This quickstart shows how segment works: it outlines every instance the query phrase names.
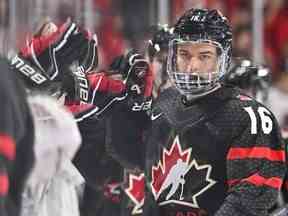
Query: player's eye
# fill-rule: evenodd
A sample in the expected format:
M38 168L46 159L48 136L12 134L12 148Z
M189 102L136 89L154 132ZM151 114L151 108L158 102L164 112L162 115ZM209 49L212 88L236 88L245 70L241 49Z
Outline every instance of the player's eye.
M199 59L202 61L207 61L212 59L212 56L207 54L203 54L199 56Z
M183 50L182 52L182 49L179 53L179 55L182 59L187 60L191 58L191 56L188 52Z

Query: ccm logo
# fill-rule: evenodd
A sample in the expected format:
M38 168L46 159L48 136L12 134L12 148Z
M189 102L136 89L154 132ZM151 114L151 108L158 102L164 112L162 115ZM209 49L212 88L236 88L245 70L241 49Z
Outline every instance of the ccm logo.
M34 70L30 65L26 64L25 64L24 60L23 60L16 55L12 60L11 62L12 66L14 66L23 74L28 77L33 81L38 84L40 84L46 81L48 79L40 73Z

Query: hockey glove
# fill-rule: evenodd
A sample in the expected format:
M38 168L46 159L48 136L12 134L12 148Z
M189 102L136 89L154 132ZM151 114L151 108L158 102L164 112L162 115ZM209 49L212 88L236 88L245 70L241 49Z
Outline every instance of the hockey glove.
M90 53L86 50L93 50L88 47L94 47L94 40L89 39L86 32L80 31L79 27L68 19L65 23L58 28L57 31L47 35L35 35L32 39L25 47L21 49L20 53L12 58L11 64L14 69L19 72L26 83L26 87L34 87L38 88L46 85L50 85L52 81L57 82L62 81L64 68L67 67L75 61L79 61L79 65L84 65L83 68L86 69L90 67L89 57L83 57L83 53Z
M80 52L79 60L78 61L79 65L78 66L78 70L80 70L85 73L89 73L94 72L96 68L98 65L98 50L97 48L98 44L97 35L95 34L92 35L91 33L85 30L82 31L85 33L87 40L87 41L81 49Z
M92 72L88 74L83 73L82 71L78 70L73 73L69 78L65 78L66 82L65 83L66 89L68 93L67 98L68 101L73 101L74 104L93 104L99 106L106 103L105 101L109 102L109 98L113 98L118 96L121 97L125 95L125 84L120 80L114 80L110 78L104 73L97 72Z
M120 69L124 77L124 82L126 85L128 95L127 102L129 108L133 111L148 111L151 107L152 101L151 97L153 80L152 73L148 62L143 56L139 54L134 51L130 51L123 59Z

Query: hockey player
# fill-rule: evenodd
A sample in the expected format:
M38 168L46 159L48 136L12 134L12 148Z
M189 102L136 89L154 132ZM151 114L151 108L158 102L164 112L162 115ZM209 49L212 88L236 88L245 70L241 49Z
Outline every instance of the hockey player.
M250 60L246 59L236 61L235 59L233 65L225 77L224 82L229 85L237 86L245 91L245 93L253 97L260 102L266 105L268 97L269 88L271 84L271 74L269 68L262 65L254 66Z
M150 62L153 73L154 78L153 81L153 97L156 98L159 94L159 93L165 89L166 89L172 85L169 81L167 70L167 64L168 44L169 40L172 34L173 29L168 27L168 25L158 25L155 30L153 34L151 39L149 41L147 50L149 62Z
M85 179L88 187L101 190L108 183L108 187L113 186L110 181L118 177L117 171L122 171L115 161L110 158L105 148L106 137L105 122L106 121L104 117L106 113L111 114L111 108L113 103L123 101L119 106L130 109L134 112L139 112L149 109L151 102L149 98L151 94L151 77L147 61L137 53L131 52L126 55L121 63L121 72L124 80L113 80L105 73L96 73L88 67L82 66L83 62L88 66L94 64L95 59L90 57L95 55L93 52L84 50L84 60L89 59L86 61L82 61L83 54L79 55L73 49L83 50L83 45L88 42L93 51L93 47L96 42L91 39L82 39L81 31L69 33L72 24L67 23L64 27L60 27L56 32L43 38L43 35L38 38L33 38L31 45L24 49L24 61L28 59L28 62L39 71L39 65L35 59L40 61L40 65L45 65L45 69L41 71L45 78L50 70L49 63L49 56L45 55L47 49L59 55L51 60L61 67L53 80L49 75L48 80L47 87L53 86L51 84L58 84L58 89L67 93L65 103L75 115L82 137L83 143L74 160L75 164ZM53 38L65 38L61 34L68 35L62 50L54 49L60 43ZM87 205L90 205L85 192L82 208L85 215L91 214L91 212L87 212ZM74 70L67 67L77 59L79 66ZM70 60L68 63L64 61L67 54ZM41 85L36 85L36 89L43 89ZM32 80L29 76L27 82L30 84ZM66 49L72 49L74 52L67 52ZM11 65L17 65L14 60ZM62 36L55 37L53 34ZM43 88L46 92L48 88ZM27 79L26 74L23 78ZM37 46L38 43L43 46ZM78 39L74 38L78 35ZM34 54L36 49L36 55ZM87 64L87 61L91 63ZM95 213L100 214L100 212Z
M231 56L232 33L227 19L215 10L191 9L181 16L174 27L173 38L169 43L168 60L167 67L170 78L174 86L178 89L179 93L172 92L167 95L163 94L158 97L151 115L152 124L146 144L146 158L145 168L147 191L144 206L144 215L169 215L173 216L186 215L244 216L253 215L268 215L268 211L275 203L286 171L284 147L276 120L273 115L267 108L250 97L242 94L240 90L223 85L221 80L227 71Z
M83 137L83 144L74 161L87 181L85 186L84 199L82 203L82 211L83 215L91 215L116 216L123 215L120 207L123 197L123 167L117 162L119 158L114 158L114 150L110 148L111 133L108 125L110 121L118 116L123 115L124 121L113 124L118 132L122 131L122 128L132 128L132 130L126 130L125 134L121 134L126 138L118 140L119 147L124 150L126 145L122 141L130 137L138 137L139 133L138 129L129 123L135 124L131 117L127 118L126 114L136 117L139 115L142 116L143 110L148 109L152 101L148 98L152 91L145 91L146 87L145 76L139 79L133 80L127 78L129 74L136 79L135 74L141 71L145 73L149 70L148 62L140 55L131 50L126 54L115 59L109 70L98 75L105 77L112 81L117 80L113 77L118 77L117 82L126 82L128 96L122 100L116 101L115 106L108 106L105 112L102 114L86 118L78 122L79 128ZM131 153L130 155L134 155L131 149L125 149ZM101 94L98 94L98 100L101 100ZM127 138L126 132L131 134Z
M262 103L266 104L267 100L269 101L268 95L268 91L271 84L271 75L269 69L262 66L253 66L252 61L244 59L239 61L234 61L234 64L225 77L225 81L224 81L226 85L231 85L236 86L242 89L247 94L262 102ZM283 215L287 215L288 208L287 207L287 196L286 177L285 177L276 205L272 207L270 215L275 215L279 216ZM286 148L287 149L287 136L282 129L282 136L284 140Z
M34 128L30 127L32 132L35 133L33 151L30 155L31 159L35 158L32 168L25 183L23 193L21 193L22 201L21 216L30 215L44 216L47 215L63 215L67 214L77 216L79 213L78 201L76 187L83 182L83 178L72 164L71 161L79 147L81 139L77 125L72 115L58 103L48 96L43 94L51 94L61 96L63 88L63 83L67 78L64 72L68 73L68 69L64 69L77 59L82 68L86 67L87 59L83 60L83 58L78 52L85 56L85 49L89 53L91 49L95 49L95 41L89 39L85 32L80 30L77 25L69 20L53 32L45 35L40 32L34 36L28 45L21 49L18 55L14 56L11 61L12 73L17 73L24 82L27 92L29 92L28 103L32 116ZM22 158L23 151L19 154ZM42 94L38 93L42 90Z
M34 159L33 156L33 146L34 134L32 117L27 104L25 90L24 92L24 87L18 78L12 72L6 59L1 58L0 62L1 74L0 84L1 92L0 132L0 210L0 216L18 216L21 208L21 195L23 190L23 186L26 180Z
M23 187L26 180L34 159L32 150L33 146L34 134L32 117L26 101L26 95L23 84L20 81L10 69L7 60L3 58L0 60L1 74L0 86L1 88L1 102L0 139L0 156L1 160L0 164L1 168L0 181L0 198L1 202L0 207L0 215L7 216L15 216L19 215L21 204L21 196L23 191Z
M64 94L72 93L75 94L74 89L76 83L88 91L86 80L82 78L81 71L90 70L97 64L97 40L68 19L67 22L58 27L52 23L46 23L40 29L20 52L12 58L11 65L14 70L21 78L25 82L26 89L30 93L29 104L32 111L35 125L35 143L33 151L36 158L32 171L29 176L22 195L23 203L21 215L61 215L65 214L74 215L79 215L78 201L75 188L83 181L83 178L78 172L71 162L80 144L80 136L76 123L70 114L46 96L37 96L36 92L40 92L58 97ZM73 74L69 68L73 62L78 63L77 67L78 75L75 79ZM86 98L81 96L84 94L80 91L77 97L77 103ZM56 136L62 136L59 139L53 140Z
M121 173L121 178L119 194L120 202L118 205L118 211L116 215L140 215L142 210L142 205L139 209L138 201L133 198L131 199L131 194L129 190L131 179L140 175L142 178L142 173L139 173L138 170L128 166L126 162L130 160L141 160L142 156L144 152L142 147L133 146L133 148L127 146L128 143L136 142L141 139L143 130L142 127L149 119L146 111L150 110L152 85L152 79L150 82L142 83L143 84L130 85L130 96L128 104L134 104L134 106L129 105L128 109L121 105L112 112L107 119L106 132L107 136L107 150L112 157L122 165L120 169ZM132 56L133 52L131 52L126 55L118 56L113 62L110 67L113 74L126 74L129 69L129 58ZM143 202L141 197L144 193L144 187L137 188L137 194L139 194L139 203ZM143 61L148 65L148 61L141 55L137 57ZM118 151L127 156L128 158L119 157ZM152 75L149 67L148 67L150 75ZM135 157L135 155L141 155L141 157ZM141 99L143 92L145 96ZM145 86L150 86L150 88L146 88ZM145 88L149 91L144 91Z
M171 36L171 29L166 25L158 25L152 33L147 49L147 54L153 75L153 89L152 94L154 100L160 93L164 91L171 86L170 85L166 68L168 49L168 42ZM145 129L151 124L148 115L143 114L140 120L138 115L133 118L133 113L125 112L125 114L115 115L111 116L110 121L113 121L113 126L107 129L112 134L111 145L119 146L118 149L130 143L137 143L138 140L144 138ZM128 166L128 169L123 163L124 169L124 176L122 186L124 196L121 201L122 205L121 215L142 215L145 196L145 182L143 170L138 167ZM133 145L134 150L132 152L130 147L123 148L130 150L130 155L137 155L137 152L141 155L137 158L139 163L145 156L145 150L144 145L139 146ZM122 158L121 155L125 155L125 151L115 150L114 155L118 155L117 160L125 161L125 157ZM115 64L116 71L121 68ZM121 123L127 125L127 127L121 127ZM131 136L131 134L136 134L136 136Z

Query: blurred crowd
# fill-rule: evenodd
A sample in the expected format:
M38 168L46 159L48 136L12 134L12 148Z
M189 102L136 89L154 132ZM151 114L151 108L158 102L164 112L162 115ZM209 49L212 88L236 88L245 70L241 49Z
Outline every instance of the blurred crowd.
M49 17L55 21L63 23L68 16L80 21L90 19L89 25L89 29L93 29L97 33L99 41L99 69L107 67L114 57L118 56L123 53L126 49L134 48L140 51L144 51L148 44L147 42L152 25L156 25L159 19L158 14L159 9L156 1L144 1L121 0L117 1L107 0L75 0L71 1L63 0L59 1L53 0L47 2L39 0L25 0L13 5L14 1L0 0L0 49L2 53L7 54L11 48L15 48L21 46L17 42L14 46L15 41L25 41L17 35L24 36L23 32L34 30L37 23L41 23L45 17ZM264 12L263 10L264 34L264 64L270 68L272 76L273 84L285 97L288 93L288 4L288 0L263 0ZM173 24L178 17L186 8L197 7L217 8L231 20L234 35L233 44L233 54L234 58L253 59L252 16L253 1L247 0L171 0L167 2L169 18L168 24ZM10 16L13 11L17 13L17 17ZM17 24L15 29L11 27L14 21ZM90 15L86 16L89 8ZM22 34L17 34L18 30ZM35 17L37 21L33 21Z
M75 0L71 1L63 0L59 1L53 0L47 2L39 0L26 0L13 5L14 1L0 0L0 42L1 52L6 55L11 48L20 47L19 43L13 46L14 40L23 42L23 38L16 38L20 35L24 36L23 31L30 31L37 26L37 22L43 22L44 17L49 17L59 23L64 22L67 17L71 17L77 20L90 24L89 28L97 33L99 41L99 69L107 67L111 62L113 58L120 55L127 49L134 48L143 53L148 44L147 42L151 32L151 26L157 24L159 19L158 14L159 10L157 1L144 1L121 0L117 1L107 0ZM288 94L288 6L288 0L263 0L264 44L264 64L270 68L272 76L273 86L277 88L284 97ZM231 20L233 31L233 54L234 58L238 58L253 59L253 54L252 17L253 1L247 0L171 0L166 2L168 7L167 9L169 16L168 24L173 24L178 17L188 8L195 7L201 7L214 8L218 9ZM11 15L14 5L17 16L14 21ZM11 29L11 21L17 24L15 29ZM42 18L39 20L33 21L35 17ZM15 30L21 32L21 34L15 34Z
M107 0L91 0L90 4L92 16L88 18L93 19L92 23L94 31L98 34L101 50L100 66L106 66L116 56L122 53L127 48L135 48L143 51L147 43L143 43L147 38L149 34L149 27L158 22L157 11L157 1L141 1L121 0L117 1ZM234 57L242 57L252 59L252 50L253 46L252 37L252 1L248 0L172 0L167 1L169 17L168 24L173 24L180 14L188 8L195 7L201 7L214 8L218 9L231 20L234 36ZM282 77L282 72L287 71L288 65L287 61L288 55L288 0L272 0L274 1L263 0L264 6L264 37L265 63L273 70L273 80L277 80ZM57 1L53 0L48 3L38 0L43 8L39 9L42 17L49 16L61 23L69 16L80 20L86 12L84 4L89 1L79 0L68 1L66 0ZM1 32L9 29L9 13L11 13L11 9L7 0L0 0L0 18ZM29 10L24 7L31 5L37 6L37 0L26 0L18 10L23 14L21 20L30 19L25 16L30 16ZM27 29L27 26L22 29L21 30Z

